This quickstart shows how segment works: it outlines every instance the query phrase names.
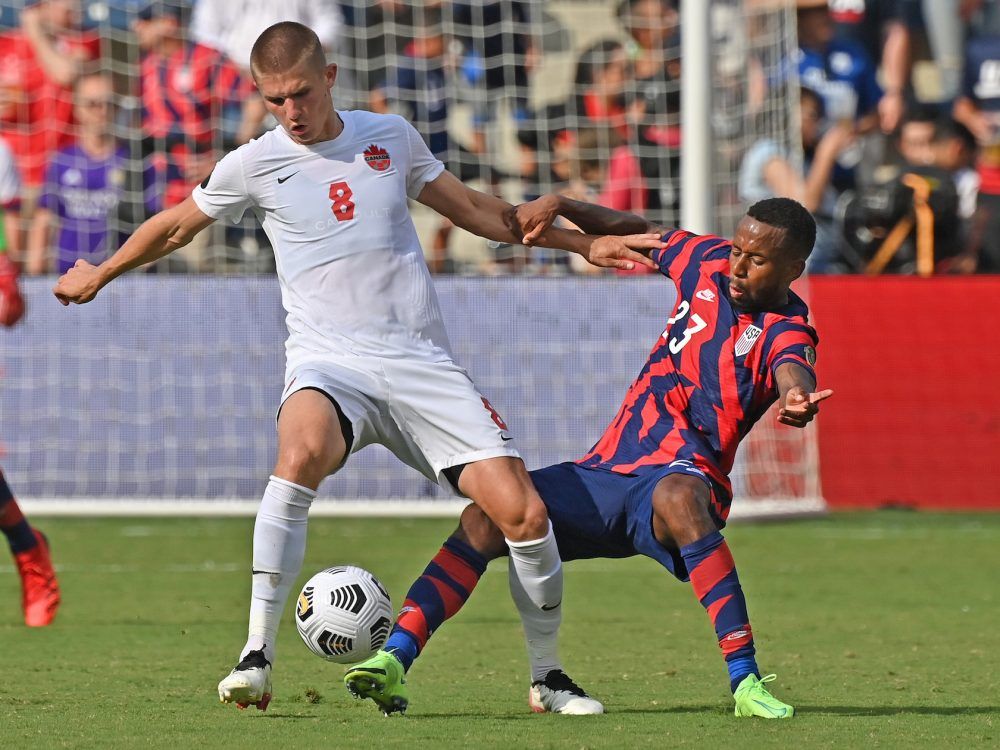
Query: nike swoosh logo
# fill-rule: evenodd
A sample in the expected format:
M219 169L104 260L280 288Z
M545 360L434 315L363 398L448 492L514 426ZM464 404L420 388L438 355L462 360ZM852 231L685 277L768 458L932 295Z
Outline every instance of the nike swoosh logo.
M766 704L753 698L754 702L763 708L767 711L772 715L776 717L784 717L787 713L787 709L783 708L780 711L780 713Z
M541 608L544 611L551 611L557 609L561 604L561 600L553 605L547 606L549 605L542 605Z
M282 178L277 178L277 180L278 184L282 184L289 179L299 173L298 171L295 172Z
M501 436L502 440L505 441L509 441L513 439L512 437L508 436Z

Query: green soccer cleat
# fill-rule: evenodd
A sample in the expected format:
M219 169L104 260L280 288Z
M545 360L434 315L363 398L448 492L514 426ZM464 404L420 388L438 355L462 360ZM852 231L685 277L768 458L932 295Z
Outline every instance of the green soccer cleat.
M735 705L735 717L751 717L755 716L770 719L791 719L794 715L794 707L782 702L770 694L764 685L776 679L776 674L770 674L759 679L752 673L742 680L734 693Z
M369 698L373 700L386 717L394 712L404 713L408 705L408 691L406 687L405 672L402 664L393 654L380 650L373 656L348 670L343 680L348 690L358 699Z

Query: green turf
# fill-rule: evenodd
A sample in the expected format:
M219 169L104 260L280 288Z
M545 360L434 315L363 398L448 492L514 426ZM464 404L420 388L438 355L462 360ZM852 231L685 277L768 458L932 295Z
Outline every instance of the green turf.
M772 691L798 709L791 723L734 719L725 671L707 619L687 585L677 584L649 560L583 561L567 566L563 651L570 673L608 708L604 717L534 716L526 708L526 669L516 616L506 594L504 567L493 564L468 606L436 635L410 674L412 704L406 717L383 718L370 703L354 702L341 685L342 669L312 656L298 640L289 612L281 635L274 701L266 714L218 704L214 686L231 666L244 639L252 520L45 519L61 572L64 606L52 628L29 631L19 624L17 579L4 559L0 573L0 748L375 748L397 743L402 747L588 748L609 747L1000 747L1000 694L994 638L999 616L997 574L1000 516L888 513L835 516L820 520L734 527L727 533L747 592L762 668L780 675ZM303 577L334 563L368 566L388 585L396 603L451 527L446 521L314 519ZM373 542L364 556L346 558L341 549L362 549L361 539Z

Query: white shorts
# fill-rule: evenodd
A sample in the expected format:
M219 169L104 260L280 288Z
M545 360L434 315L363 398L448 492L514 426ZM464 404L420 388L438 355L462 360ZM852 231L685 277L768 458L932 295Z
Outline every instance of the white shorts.
M353 427L354 438L349 450L352 454L372 443L384 445L405 463L444 487L451 488L441 472L451 467L500 456L520 457L505 423L476 388L466 371L452 361L434 362L405 359L354 357L336 360L325 359L297 364L289 373L281 404L293 393L303 389L317 389L332 397Z

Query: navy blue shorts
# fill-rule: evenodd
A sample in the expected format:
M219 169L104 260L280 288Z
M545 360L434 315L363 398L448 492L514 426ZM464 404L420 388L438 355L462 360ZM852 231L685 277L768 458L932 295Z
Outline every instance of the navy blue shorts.
M670 474L678 473L700 475L712 491L711 481L685 460L639 475L625 475L601 469L586 468L571 462L562 463L529 472L534 484L547 508L562 559L624 558L640 554L656 560L681 581L688 581L688 572L679 551L666 549L655 537L653 531L653 491L660 479Z

